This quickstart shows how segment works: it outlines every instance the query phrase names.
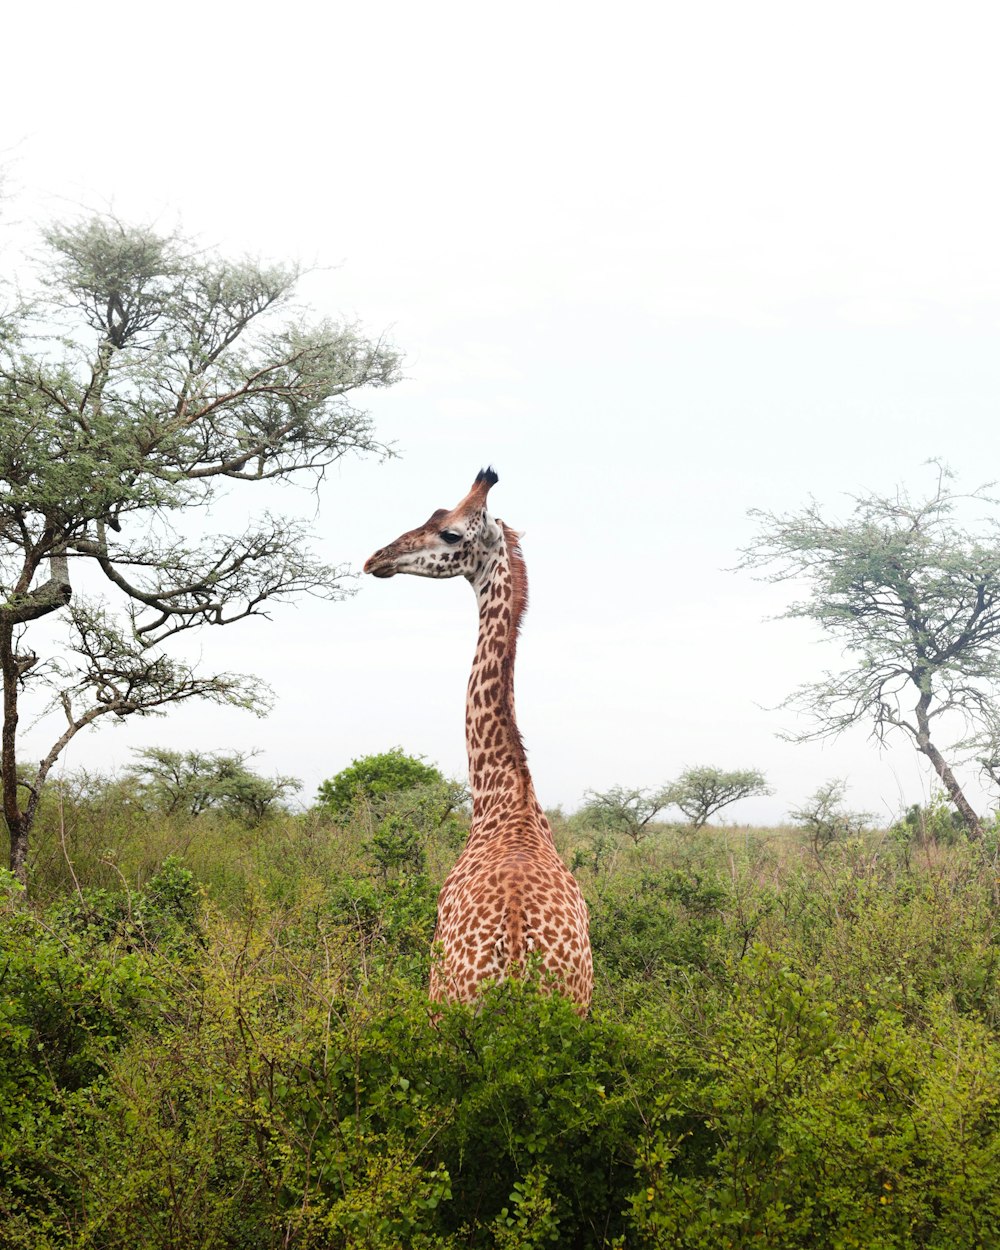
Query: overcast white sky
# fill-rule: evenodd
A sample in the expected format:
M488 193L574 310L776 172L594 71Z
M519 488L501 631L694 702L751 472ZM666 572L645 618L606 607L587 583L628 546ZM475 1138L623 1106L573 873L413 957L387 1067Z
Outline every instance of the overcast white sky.
M519 651L518 712L542 803L575 808L587 788L660 784L691 763L762 767L777 793L727 810L727 819L776 822L827 778L847 777L852 805L889 817L933 788L909 747L879 755L860 731L826 747L788 745L774 735L794 719L765 709L839 658L806 624L770 621L789 593L727 571L753 532L747 509L796 510L812 495L845 514L853 491L929 484L927 457L945 457L968 486L997 475L1000 310L999 15L993 4L573 3L304 5L24 5L5 18L0 157L7 170L6 261L38 222L111 206L122 216L180 226L222 250L318 263L303 292L319 313L359 318L373 334L386 329L406 355L406 380L368 403L398 460L348 463L324 485L315 522L319 550L359 568L370 551L462 497L482 464L496 465L495 512L523 531L532 597ZM356 598L339 606L311 601L200 639L206 665L257 671L280 696L269 720L203 707L77 739L68 766L121 767L137 744L262 749L261 767L302 777L305 795L356 756L399 744L457 776L464 772L464 688L475 639L475 601L465 582L360 581ZM313 515L312 497L286 490L284 505Z

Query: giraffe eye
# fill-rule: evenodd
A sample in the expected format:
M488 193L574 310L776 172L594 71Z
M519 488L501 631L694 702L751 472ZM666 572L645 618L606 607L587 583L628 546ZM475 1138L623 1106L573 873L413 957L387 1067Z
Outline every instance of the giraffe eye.
M445 530L439 534L443 541L449 544L454 544L461 541L462 535L453 531Z

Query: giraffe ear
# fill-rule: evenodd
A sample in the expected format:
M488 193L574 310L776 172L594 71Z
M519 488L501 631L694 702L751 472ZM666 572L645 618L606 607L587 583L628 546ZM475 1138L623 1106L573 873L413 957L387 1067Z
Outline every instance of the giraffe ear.
M487 548L491 548L497 545L502 539L502 531L501 527L488 513L484 513L483 520L482 535L483 541Z

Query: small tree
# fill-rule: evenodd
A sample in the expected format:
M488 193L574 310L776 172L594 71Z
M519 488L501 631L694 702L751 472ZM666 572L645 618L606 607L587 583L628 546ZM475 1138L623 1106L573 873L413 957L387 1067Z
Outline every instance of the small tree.
M171 815L187 814L196 817L213 803L216 778L214 757L208 753L154 747L135 752L140 760L127 770L127 775L137 783L138 794L145 807Z
M303 592L342 598L344 570L319 562L308 550L307 533L299 522L265 514L235 534L206 534L204 526L214 487L318 473L350 452L383 452L366 414L350 406L347 396L361 387L391 385L398 377L397 355L349 325L309 324L289 312L298 269L219 260L187 240L104 217L46 231L50 256L33 302L18 301L0 322L0 673L3 689L0 783L13 873L25 879L29 836L45 779L68 741L100 718L154 715L176 702L197 698L264 711L267 689L236 673L200 673L168 653L170 640L194 628L229 625ZM18 734L22 696L32 686L47 688L62 725L37 767L18 774ZM67 639L44 659L28 643L35 623L46 616L63 622ZM83 598L88 572L101 593Z
M341 822L355 816L368 834L363 844L384 880L402 875L422 877L427 865L427 846L433 841L455 848L468 832L461 813L470 795L465 785L445 778L438 769L396 747L387 752L357 759L347 768L319 786L319 807Z
M262 775L246 766L247 755L236 754L220 757L218 769L218 788L222 809L248 826L258 825L288 797L302 788L302 782L295 777L276 774L271 776Z
M940 745L944 722L950 715L960 731L952 739L952 756L976 752L989 761L992 743L1000 741L1000 543L996 518L986 518L975 532L960 527L953 518L961 501L993 506L983 488L963 497L950 489L950 474L938 463L935 487L926 498L914 499L901 487L892 495L867 494L856 498L853 513L846 521L828 520L815 503L796 514L751 513L762 523L756 542L744 551L741 567L769 569L768 581L805 578L810 585L810 597L792 604L783 616L812 620L843 645L848 666L796 691L782 704L806 711L815 727L787 737L796 742L831 737L858 723L867 722L877 742L894 732L903 733L930 762L972 836L981 837L982 826Z
M651 832L649 827L655 816L671 803L668 790L630 789L620 786L615 786L605 792L585 791L586 801L578 813L578 819L589 824L606 833L614 833L626 836L636 845Z
M144 803L168 814L186 813L196 817L209 808L222 808L250 825L259 823L278 802L301 788L301 782L296 778L285 776L264 777L249 768L248 763L254 753L184 752L163 748L148 748L136 753L140 761L129 770L129 775L137 781L140 795Z
M744 798L769 795L773 792L767 783L764 774L757 770L724 771L715 767L703 766L686 769L664 792L666 802L679 808L690 820L694 829L701 829L712 816L725 807Z
M603 829L589 831L586 837L586 849L578 846L574 851L570 869L575 873L587 866L596 879L603 869L607 870L614 863L620 844L613 834Z
M798 808L789 813L790 819L802 827L808 836L812 850L818 857L832 842L859 835L873 818L870 813L848 811L844 805L847 787L846 780L834 779L823 784Z
M449 788L453 797L448 810L462 805L468 797L464 787L448 781L437 768L424 762L423 758L406 755L398 745L386 752L359 758L332 778L321 783L317 794L318 806L340 820L351 814L359 799L370 802L398 792L427 786Z

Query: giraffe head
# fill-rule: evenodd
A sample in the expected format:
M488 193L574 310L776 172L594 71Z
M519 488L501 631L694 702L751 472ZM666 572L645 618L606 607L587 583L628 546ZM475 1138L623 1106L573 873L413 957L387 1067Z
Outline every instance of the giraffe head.
M449 578L461 575L474 580L488 554L504 539L501 525L487 512L486 501L489 490L499 479L492 467L479 472L471 489L462 501L452 510L437 509L423 525L404 533L392 542L374 553L365 563L363 571L384 579L400 573L437 578Z

